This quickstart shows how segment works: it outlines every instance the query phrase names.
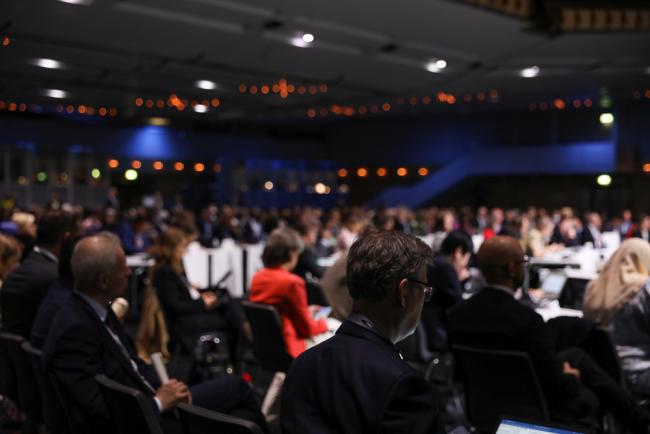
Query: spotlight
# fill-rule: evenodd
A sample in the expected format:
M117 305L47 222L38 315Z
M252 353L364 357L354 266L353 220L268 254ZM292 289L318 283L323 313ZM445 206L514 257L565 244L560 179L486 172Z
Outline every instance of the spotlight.
M267 191L272 191L274 187L274 186L273 182L269 181L266 181L264 184L264 189Z
M139 169L143 166L142 165L141 161L137 160L133 160L135 161L132 161L131 165L133 169Z
M310 33L306 33L302 35L302 40L306 43L312 43L314 40L314 35Z
M119 166L119 161L115 159L112 159L108 161L108 164L109 168L114 169L118 168Z
M602 174L598 176L596 181L598 185L603 186L608 186L611 184L612 180L611 176L607 174Z
M425 68L430 72L434 73L438 73L445 69L447 65L446 61L442 59L434 59L425 65Z
M644 163L642 167L643 172L648 173L650 173L650 163Z
M196 163L194 166L194 170L199 173L204 172L205 168L205 165L202 163Z
M326 194L327 189L328 187L324 184L321 182L319 182L315 184L314 189L315 192L320 195Z
M184 163L180 162L176 162L174 165L174 169L177 171L183 171L184 169Z
M526 78L533 78L538 76L541 69L537 66L530 66L532 67L525 68L520 71L520 76Z
M136 170L132 169L127 169L124 174L124 178L128 181L135 181L138 177L138 173Z
M600 123L605 126L607 126L607 127L612 125L614 121L614 115L611 113L602 113L599 118Z
M80 5L88 6L92 4L94 0L58 0L61 2L69 4Z
M93 179L97 179L101 178L101 173L100 169L97 168L93 168L91 171L91 176Z
M60 99L66 98L69 95L65 91L57 89L49 89L45 91L46 96L53 98Z
M36 178L38 182L45 182L47 179L47 174L45 171L41 171L37 173Z
M429 171L426 167L422 167L418 169L418 174L421 176L427 176L429 172Z
M164 165L162 161L155 161L152 165L152 166L154 170L159 171L163 169L164 167Z
M338 176L343 178L348 176L348 171L346 169L342 168L337 171Z
M193 107L193 108L195 112L200 113L205 113L208 111L208 107L206 105L200 104L198 104Z
M398 168L396 173L397 173L398 176L403 177L407 175L408 174L408 170L406 168L402 167L401 167L399 168Z
M39 59L34 59L33 64L36 66L48 69L59 69L63 67L62 63L56 60L47 58L37 58Z
M357 176L363 178L367 176L368 175L368 171L366 168L360 167L362 168L357 169Z
M195 82L195 86L201 89L206 90L212 90L216 89L217 85L215 82L208 80L199 80Z

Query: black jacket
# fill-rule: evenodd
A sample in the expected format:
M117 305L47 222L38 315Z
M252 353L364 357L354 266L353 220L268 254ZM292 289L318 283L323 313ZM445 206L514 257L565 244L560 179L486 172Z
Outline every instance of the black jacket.
M300 355L293 363L283 386L281 423L284 434L325 433L348 434L379 433L407 433L412 434L438 432L438 402L432 389L422 376L401 359L400 354L390 342L371 329L346 320L332 338Z
M555 354L555 346L550 332L540 315L530 308L520 303L503 290L486 287L473 297L460 303L449 310L447 314L447 322L449 337L452 345L457 344L478 348L521 351L529 354L545 394L550 402L555 402L560 397L575 396L581 387L579 380L572 376L562 374L562 362Z
M43 364L46 371L52 374L62 387L65 401L72 404L70 408L78 432L98 433L110 433L112 428L109 417L109 413L102 396L100 388L93 376L103 374L114 381L139 390L151 398L151 404L156 408L153 398L154 392L142 381L138 371L155 390L160 384L153 369L138 358L129 339L120 326L113 329L138 367L137 373L132 365L91 306L78 293L74 292L60 310L53 323L43 349ZM117 321L109 307L107 314Z
M2 326L4 332L17 334L29 339L32 326L41 302L45 297L48 290L58 276L58 265L56 261L40 252L32 251L21 265L9 274L0 292L0 303L2 314Z
M63 281L59 278L49 289L45 297L41 303L33 324L30 341L33 347L41 350L43 346L53 322L60 309L67 301L73 291L73 283L69 281Z

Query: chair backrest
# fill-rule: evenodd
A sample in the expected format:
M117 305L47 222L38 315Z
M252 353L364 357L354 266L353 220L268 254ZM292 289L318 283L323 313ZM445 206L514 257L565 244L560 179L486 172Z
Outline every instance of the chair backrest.
M585 351L590 354L600 367L615 381L619 384L623 384L622 366L615 346L612 340L610 333L606 328L600 327L593 327L582 345Z
M262 367L277 372L277 371L286 373L293 359L287 352L282 332L282 327L280 318L276 310L273 306L245 301L241 301L246 316L252 327L254 340L253 345L255 356Z
M529 420L544 422L549 420L548 406L529 355L523 352L509 351L486 350L456 345L452 347L456 358L456 365L465 386L467 415L471 423L483 431L494 432L502 416L518 417Z
M60 400L55 390L50 377L44 372L42 364L42 352L34 347L28 342L23 342L22 347L23 351L27 354L33 370L42 395L43 413L45 424L49 433L64 433L69 431L70 423L66 409Z
M8 349L5 342L4 333L0 331L0 395L8 398L13 402L18 403L18 394L15 375L9 355Z
M101 374L94 377L99 384L113 423L114 423L116 431L122 434L163 434L159 419L153 406L148 397L136 389L128 387L109 379Z
M22 350L22 345L25 341L23 337L15 334L7 333L2 333L1 338L5 345L13 371L16 383L18 399L17 403L20 409L27 415L28 419L35 423L42 423L43 421L41 394L32 365L26 353Z
M262 434L260 427L253 422L214 411L191 405L180 403L177 407L184 433L189 434L217 433L222 434Z

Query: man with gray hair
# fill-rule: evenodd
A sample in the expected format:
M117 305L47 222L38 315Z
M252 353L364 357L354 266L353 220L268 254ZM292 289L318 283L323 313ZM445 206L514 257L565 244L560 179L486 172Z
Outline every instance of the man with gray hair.
M69 406L76 432L110 433L115 432L99 386L93 378L98 374L102 374L120 383L138 390L151 398L151 404L161 415L161 422L166 432L177 432L179 428L170 411L180 402L191 402L199 406L249 419L264 426L264 421L250 387L238 377L231 375L190 387L175 379L161 385L153 369L137 357L131 342L109 306L114 299L123 295L131 272L126 263L125 255L116 237L103 235L85 237L76 245L71 261L75 290L56 316L44 345L43 356L44 367L60 385L66 402Z
M394 345L414 332L419 321L424 301L431 295L432 289L427 282L427 266L432 254L428 246L416 238L398 231L371 230L362 234L350 248L347 261L347 285L353 300L352 314L346 319L333 337L300 355L293 363L288 373L282 395L282 408L281 423L284 434L320 433L342 434L387 433L422 434L439 432L441 427L436 396L421 374L405 363Z

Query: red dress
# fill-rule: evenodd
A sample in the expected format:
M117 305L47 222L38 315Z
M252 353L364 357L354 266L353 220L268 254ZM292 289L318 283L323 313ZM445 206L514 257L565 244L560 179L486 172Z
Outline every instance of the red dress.
M307 348L305 339L327 331L327 324L324 319L318 320L313 319L308 309L305 281L300 277L289 272L282 268L264 268L256 273L252 280L249 299L253 302L272 305L277 309L282 321L282 330L287 352L295 358Z

